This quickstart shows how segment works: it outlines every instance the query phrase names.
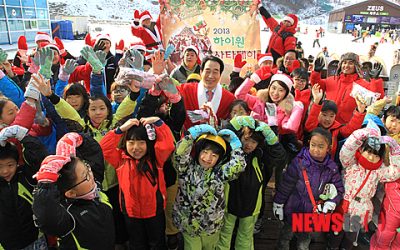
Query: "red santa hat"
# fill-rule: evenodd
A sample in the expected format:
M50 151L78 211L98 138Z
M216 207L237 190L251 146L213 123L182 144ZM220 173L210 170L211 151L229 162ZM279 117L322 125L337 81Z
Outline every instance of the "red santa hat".
M283 21L287 21L291 23L291 25L295 25L293 24L297 23L297 16L293 14L287 14L283 19Z
M52 40L49 34L45 32L37 32L37 33L35 37L35 43L42 40L44 41L48 41L50 44L52 41Z
M265 54L257 54L258 65L260 66L263 62L268 61L272 61L273 64L274 60L271 53L267 53Z
M111 41L112 43L111 38L109 34L99 34L96 36L95 45L101 40L106 40L110 41L111 44Z
M135 39L135 41L131 42L129 49L141 50L146 51L146 47L143 41L139 38Z
M149 11L146 10L140 14L139 17L139 21L141 22L145 20L146 19L150 18L151 20L153 19Z
M288 75L281 73L283 72L278 72L278 73L273 75L270 82L271 82L271 84L275 81L280 81L282 82L288 87L289 91L290 91L293 85L293 83L291 79Z
M60 50L57 44L51 43L46 41L44 42L39 43L39 49L42 48L50 47L50 48L55 50L60 54L61 54L60 51Z
M191 50L193 50L196 54L198 58L199 56L199 50L196 46L192 45L185 47L184 51L183 49L183 53L184 55L186 51L190 49Z

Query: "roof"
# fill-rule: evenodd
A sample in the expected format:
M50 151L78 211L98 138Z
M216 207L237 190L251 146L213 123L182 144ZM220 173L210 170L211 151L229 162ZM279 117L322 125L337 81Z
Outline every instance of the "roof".
M333 10L330 14L338 12L341 12L347 9L363 5L369 2L374 1L381 2L399 10L400 12L400 5L397 4L386 0L366 0L368 1L363 1L356 4L351 5L341 8Z

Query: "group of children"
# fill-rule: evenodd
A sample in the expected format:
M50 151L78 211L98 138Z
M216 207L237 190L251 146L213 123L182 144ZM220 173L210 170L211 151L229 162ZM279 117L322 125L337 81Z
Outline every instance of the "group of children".
M5 71L0 70L0 90L3 95L0 100L0 246L5 249L44 249L56 245L63 249L177 249L179 245L178 233L182 234L184 249L230 249L233 243L235 249L254 249L253 231L263 216L266 187L275 171L275 194L273 198L273 212L282 223L277 244L277 249L289 249L290 240L296 236L298 249L309 249L311 233L292 233L292 213L339 213L360 218L357 229L329 233L328 249L351 249L357 241L359 228L367 228L373 213L372 199L380 182L386 185L379 226L371 241L372 249L395 249L398 245L397 232L400 222L396 208L400 176L399 159L400 107L392 106L385 110L382 119L378 117L390 99L384 98L371 104L361 95L351 96L354 83L382 95L384 87L379 79L365 80L361 77L358 56L353 53L343 54L336 76L321 79L322 64L317 60L310 78L308 72L297 59L295 51L289 51L276 63L270 54L259 55L258 68L250 77L240 78L238 71L232 73L229 89L237 99L230 104L228 119L223 120L210 112L208 118L184 131L183 124L188 119L184 104L185 98L179 91L177 80L165 73L165 51L156 51L150 72L144 71L146 50L139 47L126 50L117 64L115 82L107 88L105 73L110 62L109 37L99 36L93 48L86 45L81 52L83 64L79 66L50 43L38 42L38 48L33 56L20 55L24 72L19 78L8 72L10 65L7 61L0 61ZM204 65L193 64L201 76L192 78L202 84ZM193 48L184 51L197 61L199 54ZM235 60L235 69L245 66L239 55ZM87 80L86 88L81 84L67 81ZM112 103L106 94L111 93Z

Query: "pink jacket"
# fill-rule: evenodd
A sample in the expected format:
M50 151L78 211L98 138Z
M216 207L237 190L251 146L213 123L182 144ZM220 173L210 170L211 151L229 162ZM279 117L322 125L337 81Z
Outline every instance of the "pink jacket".
M349 201L348 213L352 216L358 216L361 218L361 222L365 224L372 220L373 208L372 198L376 192L378 182L391 182L400 178L400 158L399 149L392 149L390 155L390 165L385 167L382 162L382 166L376 170L371 170L372 171L364 186L357 195L356 194L359 188L370 170L365 169L358 163L355 157L356 152L362 144L365 139L372 135L370 129L360 129L355 131L354 131L346 141L340 152L340 160L344 168L344 179L345 190L344 199ZM357 202L355 195L361 199Z
M299 101L294 101L293 97L289 94L286 98L279 103L277 112L278 118L278 122L279 134L296 133L298 130L301 122L304 105ZM235 92L235 97L242 100L246 101L252 111L251 114L255 119L268 123L268 119L265 110L265 101L261 100L258 96L255 96L248 94L250 90L254 85L254 82L247 78L242 84ZM289 109L286 107L289 106Z

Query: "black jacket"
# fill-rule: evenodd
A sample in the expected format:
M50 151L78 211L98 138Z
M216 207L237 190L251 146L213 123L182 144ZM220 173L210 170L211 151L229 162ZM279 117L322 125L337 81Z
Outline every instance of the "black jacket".
M24 149L23 152L25 161L25 165L19 166L13 178L8 182L1 178L0 179L0 244L6 249L21 249L29 245L38 239L39 230L35 226L33 221L32 202L32 194L36 181L32 177L38 170L43 159L48 155L45 147L36 137L27 136L20 142ZM18 193L22 193L23 190L28 191L24 196L18 195Z

